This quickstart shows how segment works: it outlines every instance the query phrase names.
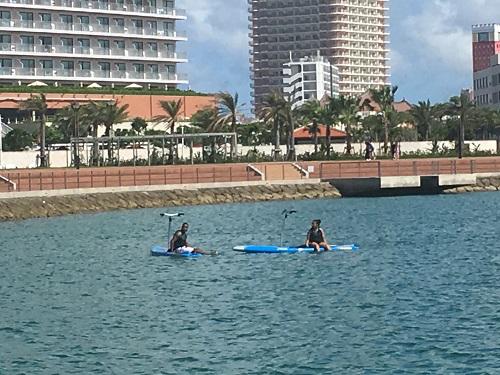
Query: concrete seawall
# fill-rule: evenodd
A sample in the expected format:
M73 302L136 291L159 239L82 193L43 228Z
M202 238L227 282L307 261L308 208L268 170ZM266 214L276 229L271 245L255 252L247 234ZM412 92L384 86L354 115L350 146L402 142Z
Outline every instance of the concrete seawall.
M448 194L458 194L472 192L491 192L500 191L500 174L495 176L485 177L478 177L476 183L477 184L459 187L445 190L443 193Z
M166 207L243 202L272 201L277 200L291 200L323 198L341 198L339 191L329 183L297 184L282 184L222 187L189 189L181 189L146 191L138 191L99 193L91 193L76 195L60 195L14 198L0 200L0 221L17 220L59 216L63 215L127 209Z

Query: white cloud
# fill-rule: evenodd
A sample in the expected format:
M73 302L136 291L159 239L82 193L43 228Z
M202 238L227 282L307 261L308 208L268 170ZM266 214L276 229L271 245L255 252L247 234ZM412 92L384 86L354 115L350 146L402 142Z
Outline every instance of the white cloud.
M188 19L189 38L199 43L207 43L209 48L226 48L226 53L235 54L248 53L248 25L246 1L242 0L235 1L219 0L180 0L177 4L187 9Z

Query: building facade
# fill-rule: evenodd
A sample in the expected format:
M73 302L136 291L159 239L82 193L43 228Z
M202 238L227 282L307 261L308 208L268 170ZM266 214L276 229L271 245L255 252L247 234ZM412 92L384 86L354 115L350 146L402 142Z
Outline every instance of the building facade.
M380 88L390 83L389 30L388 0L249 0L250 22L250 40L252 92L257 108L267 93L282 86L282 67L289 59L290 51L294 60L313 55L318 51L339 69L339 92L344 95L360 95L370 88Z
M334 66L324 57L317 55L317 56L302 58L297 61L290 61L284 64L283 73L283 90L285 95L292 103L293 108L298 107L309 100L321 100L326 96L331 97L335 97L339 95L339 81L338 68Z
M175 0L0 0L0 84L23 84L38 81L48 84L62 85L73 84L85 85L92 84L124 86L131 84L146 86L173 88L189 82L177 72L177 64L187 62L186 57L177 52L177 43L188 40L183 33L177 31L177 22L186 19L185 12L175 8Z
M476 105L481 106L491 106L500 108L500 24L481 24L472 26L473 48L473 95Z

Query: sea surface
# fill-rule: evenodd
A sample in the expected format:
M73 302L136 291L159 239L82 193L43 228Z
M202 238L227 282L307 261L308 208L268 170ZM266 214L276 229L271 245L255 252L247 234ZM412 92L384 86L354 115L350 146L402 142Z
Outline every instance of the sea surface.
M206 249L219 250L221 256L192 259L154 258L148 254L152 244L166 242L167 220L159 216L165 209L136 210L0 223L0 374L365 374L500 374L500 194L494 193L447 196L297 201L175 208L186 215L173 223L178 227L184 220L190 223L190 241ZM233 252L231 246L245 244L277 244L281 234L281 210L298 210L286 222L284 237L289 245L301 244L312 219L321 218L330 243L360 243L360 251L309 255L246 255Z

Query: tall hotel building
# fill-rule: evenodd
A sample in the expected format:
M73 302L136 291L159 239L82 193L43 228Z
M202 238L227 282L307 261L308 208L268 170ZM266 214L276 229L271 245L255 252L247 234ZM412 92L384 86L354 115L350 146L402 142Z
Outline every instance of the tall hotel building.
M37 81L59 85L72 84L88 85L95 82L104 85L126 86L133 83L145 86L172 88L189 82L177 72L177 65L187 61L184 55L177 52L177 43L188 39L176 30L176 22L186 19L185 12L176 9L174 0L0 0L0 84L22 84Z
M480 24L472 27L473 69L474 101L479 106L493 106L500 109L500 24Z
M360 95L370 88L379 88L389 84L390 74L389 59L389 17L388 0L248 0L250 14L251 62L252 93L257 107L271 90L282 87L282 78L283 65L290 60L290 51L294 60L315 55L319 52L339 69L340 83L340 95Z

